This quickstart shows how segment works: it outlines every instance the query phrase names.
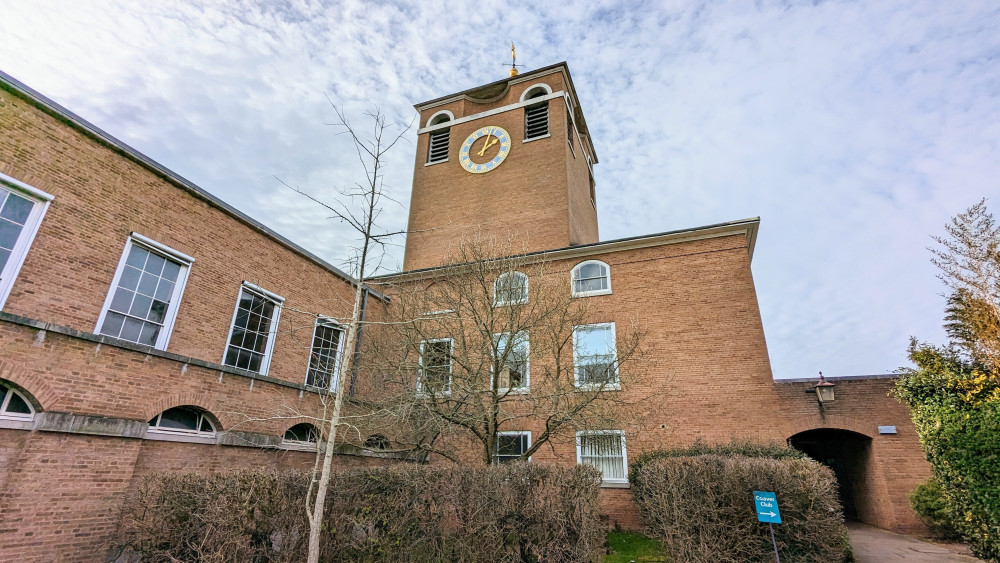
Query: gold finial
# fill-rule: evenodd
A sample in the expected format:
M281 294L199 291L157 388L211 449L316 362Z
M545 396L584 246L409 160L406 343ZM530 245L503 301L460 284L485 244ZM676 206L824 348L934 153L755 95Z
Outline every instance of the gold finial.
M511 66L510 75L512 77L518 75L518 71L516 67L516 57L515 46L512 41L511 48L512 62Z

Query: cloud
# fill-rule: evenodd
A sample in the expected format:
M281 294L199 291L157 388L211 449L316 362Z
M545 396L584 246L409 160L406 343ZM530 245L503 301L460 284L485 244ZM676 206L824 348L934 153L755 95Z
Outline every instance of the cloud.
M993 2L908 2L661 3L571 2L486 4L294 1L269 3L209 2L66 2L39 0L7 7L0 28L3 69L314 252L339 265L349 255L353 234L317 207L280 184L275 177L320 196L356 180L359 173L349 141L330 123L336 120L327 96L358 123L373 104L400 123L412 119L414 103L502 78L511 40L528 69L567 59L600 157L596 172L601 233L604 240L760 215L762 224L753 267L774 373L780 377L888 372L902 364L909 335L941 342L942 291L924 249L948 218L982 197L999 194L1000 166L1000 9ZM386 210L385 228L403 228L414 161L412 143L391 154L386 179L400 205ZM389 266L402 263L400 246L386 259Z

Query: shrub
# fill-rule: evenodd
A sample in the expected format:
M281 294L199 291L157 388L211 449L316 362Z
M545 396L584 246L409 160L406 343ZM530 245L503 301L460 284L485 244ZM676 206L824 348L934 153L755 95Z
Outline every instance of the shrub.
M1000 439L1000 378L981 365L963 358L954 348L941 348L911 342L909 356L917 367L904 369L895 387L895 395L908 406L935 478L942 491L942 495L955 516L952 521L975 555L988 561L1000 561Z
M768 526L758 522L752 497L753 490L776 491L783 523L774 527L775 537L783 559L799 562L837 562L854 559L849 549L833 471L813 461L783 454L777 459L771 456L753 458L739 455L724 456L711 454L691 456L655 455L644 461L634 473L633 490L644 524L649 532L667 545L674 560L689 562L730 562L767 561L774 556Z
M590 466L562 467L523 464L483 468L404 466L348 470L335 475L331 484L321 549L322 561L590 561L603 551L606 529L600 517L598 498L600 474ZM180 560L283 562L304 560L308 531L304 499L310 474L243 470L211 476L165 474L148 477L123 511L116 548L140 556L143 562Z
M927 481L917 486L910 492L909 497L911 507L921 518L934 536L942 539L953 540L961 537L954 523L954 514L943 495L943 491L936 478L932 477Z
M630 477L633 481L636 474L646 462L658 459L677 457L690 457L704 455L737 456L756 458L783 459L807 459L806 454L792 447L772 442L752 442L735 440L728 444L706 444L699 439L691 446L679 448L654 450L639 455L630 465Z

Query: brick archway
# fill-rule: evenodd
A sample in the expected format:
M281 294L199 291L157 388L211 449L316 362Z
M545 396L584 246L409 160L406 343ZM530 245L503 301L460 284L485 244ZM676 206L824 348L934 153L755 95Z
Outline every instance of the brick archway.
M205 411L211 421L219 432L229 429L229 427L224 427L215 412L217 408L216 402L213 397L202 394L190 393L180 393L161 398L152 402L144 411L144 417L143 422L149 420L167 409L180 406L193 406Z
M799 432L788 438L789 445L805 453L810 457L830 468L834 473L837 479L840 497L846 519L871 523L875 514L875 498L871 493L875 488L876 473L873 469L872 437L860 432L838 428L820 427Z
M52 409L58 395L37 373L24 367L21 363L4 360L0 360L0 380L5 381L19 391L37 412Z

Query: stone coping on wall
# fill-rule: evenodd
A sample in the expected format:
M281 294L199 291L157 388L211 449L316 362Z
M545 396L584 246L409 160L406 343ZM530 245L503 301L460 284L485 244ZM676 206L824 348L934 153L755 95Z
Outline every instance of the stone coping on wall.
M215 371L247 378L310 393L327 394L325 390L264 375L191 357L169 352L103 335L94 334L51 323L0 311L0 321L87 341L174 361Z
M824 376L824 380L833 382L840 381L867 380L878 379L893 379L899 377L899 374L872 374L870 375L833 376ZM798 378L780 379L776 378L773 380L775 384L786 383L818 383L819 377L810 377L808 378Z
M164 439L163 435L152 436L147 434L148 426L146 422L127 419L49 411L35 413L31 420L14 420L0 419L0 429L66 433L132 439ZM167 440L180 442L264 449L283 449L309 452L309 450L285 446L280 436L261 433L229 430L212 437L176 435ZM422 462L419 452L383 452L368 450L349 444L338 444L334 451L338 455L343 455Z

